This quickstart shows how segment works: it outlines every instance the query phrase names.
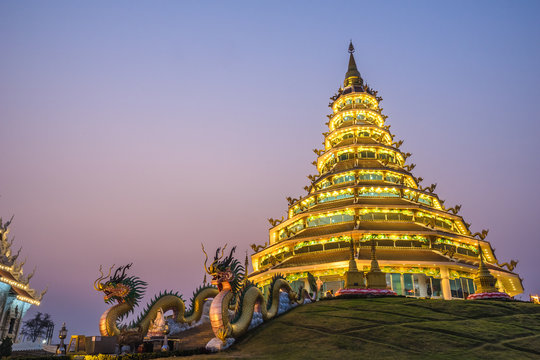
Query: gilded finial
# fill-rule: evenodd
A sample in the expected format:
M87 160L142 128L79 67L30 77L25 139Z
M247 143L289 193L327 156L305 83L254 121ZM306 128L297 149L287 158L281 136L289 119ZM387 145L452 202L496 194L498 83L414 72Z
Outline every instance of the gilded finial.
M355 50L352 42L352 40L351 38L349 46L348 51L350 54L353 54Z
M362 86L363 84L363 80L357 68L353 53L356 52L351 39L349 46L348 51L350 55L349 60L348 69L345 76L344 86L346 87L354 84Z

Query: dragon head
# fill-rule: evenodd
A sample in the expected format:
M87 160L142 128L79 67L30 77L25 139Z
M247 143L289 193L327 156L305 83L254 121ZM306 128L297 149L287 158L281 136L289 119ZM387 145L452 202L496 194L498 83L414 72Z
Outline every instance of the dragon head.
M236 247L232 248L228 256L224 258L224 252L227 245L222 248L218 248L216 251L213 262L207 267L208 256L203 245L202 250L206 257L204 266L206 271L212 278L212 284L217 286L220 291L224 289L224 286L230 285L232 291L236 293L241 289L245 275L245 271L244 267L237 259L233 257Z
M133 264L129 264L127 265L118 267L112 276L111 275L114 265L109 270L108 275L104 276L101 265L100 268L100 277L94 281L94 287L96 290L104 293L104 299L105 303L111 303L116 302L119 304L124 303L128 303L133 306L136 306L146 290L147 283L141 280L140 278L133 276L127 277L126 272Z

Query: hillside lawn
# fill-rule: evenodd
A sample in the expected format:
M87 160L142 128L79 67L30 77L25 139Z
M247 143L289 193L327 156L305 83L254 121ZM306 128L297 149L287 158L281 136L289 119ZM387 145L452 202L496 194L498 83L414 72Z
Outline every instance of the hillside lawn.
M228 350L215 354L189 357L195 359L351 359L356 358L391 359L540 359L540 306L531 303L495 301L447 301L398 297L371 299L333 299L300 306L256 328L240 339Z

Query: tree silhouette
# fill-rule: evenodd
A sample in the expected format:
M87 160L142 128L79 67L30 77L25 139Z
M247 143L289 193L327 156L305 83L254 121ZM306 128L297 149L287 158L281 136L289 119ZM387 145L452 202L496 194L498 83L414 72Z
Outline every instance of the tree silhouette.
M48 329L54 327L54 324L50 317L50 315L46 313L37 312L34 318L29 320L25 321L21 333L25 338L30 340L34 342L40 337L46 337L48 333Z

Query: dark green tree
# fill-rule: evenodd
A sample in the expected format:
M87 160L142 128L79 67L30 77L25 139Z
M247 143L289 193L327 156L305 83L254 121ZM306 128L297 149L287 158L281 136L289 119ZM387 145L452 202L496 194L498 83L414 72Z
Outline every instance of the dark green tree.
M11 338L10 337L7 337L3 338L1 343L0 344L0 357L7 357L11 355L12 353L12 345L13 343Z

